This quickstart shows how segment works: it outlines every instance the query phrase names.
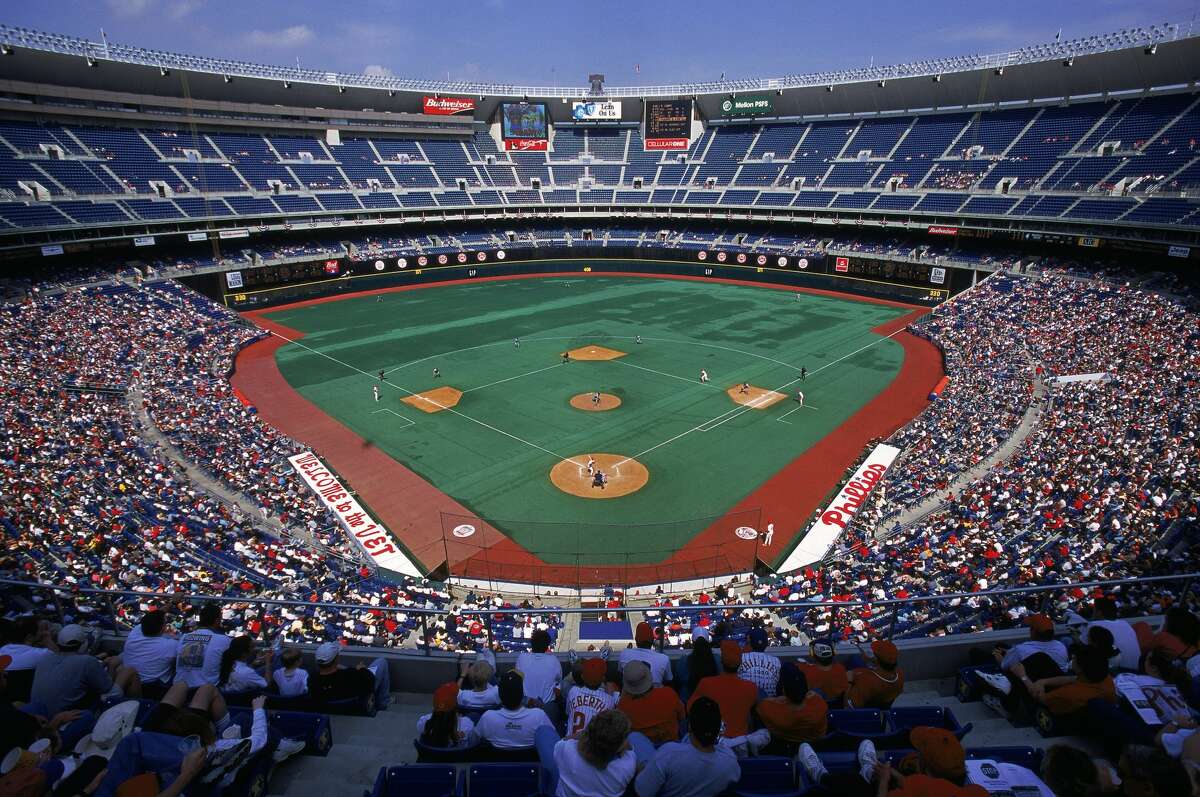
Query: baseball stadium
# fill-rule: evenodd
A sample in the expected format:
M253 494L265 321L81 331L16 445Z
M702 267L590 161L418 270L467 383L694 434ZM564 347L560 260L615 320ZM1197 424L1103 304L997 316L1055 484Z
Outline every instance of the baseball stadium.
M0 19L0 442L2 794L71 796L483 795L1200 795L1200 451L1200 286L1200 28L1147 15L1187 16L1173 0L1093 15L1081 5L980 10L980 26L944 26L935 9L870 8L862 44L892 55L866 65L822 40L845 24L826 9L770 8L782 25L758 52L698 55L681 39L726 35L720 21L642 9L626 40L574 39L585 9L364 4L361 9L145 0L87 4L56 0ZM544 41L535 62L511 62L515 34ZM785 42L783 21L815 31L809 54ZM458 25L472 62L431 43Z

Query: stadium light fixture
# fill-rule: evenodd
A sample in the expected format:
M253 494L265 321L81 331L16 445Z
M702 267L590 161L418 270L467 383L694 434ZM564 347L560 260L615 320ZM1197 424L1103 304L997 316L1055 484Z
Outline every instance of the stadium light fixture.
M86 56L86 60L87 66L95 68L97 64L96 60L90 56Z
M886 85L886 80L880 79L877 84L879 88L884 88Z
M941 74L937 74L933 76L932 77L932 81L936 83L940 83L942 79L942 75Z
M1146 55L1155 55L1157 51L1157 42L1153 42L1148 46L1146 47L1144 51Z
M13 55L14 50L11 45L6 43L4 44L0 44L0 54L8 56L9 55Z
M998 67L994 70L994 74L997 76L1002 76L1004 73L1004 67Z
M233 79L231 75L226 74L222 76L225 83L230 83L234 80Z
M166 67L160 66L159 68L160 76L165 77L169 76L170 72Z
M832 93L834 90L834 85L830 84L826 86L826 89L827 93Z
M1073 67L1075 60L1074 54L1071 54L1063 63L1064 67Z
M283 86L286 90L291 88L291 82L286 80L284 81L283 82Z

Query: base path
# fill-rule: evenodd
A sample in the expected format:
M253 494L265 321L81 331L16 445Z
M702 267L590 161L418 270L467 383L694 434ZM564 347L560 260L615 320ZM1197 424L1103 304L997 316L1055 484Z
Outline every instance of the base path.
M604 499L618 498L635 492L643 487L649 480L649 471L642 463L619 454L598 453L579 455L559 462L550 471L551 482L561 491L581 498ZM603 487L594 486L594 479L585 467L590 455L595 461L595 468L609 477Z
M760 410L765 409L787 398L787 394L751 385L744 390L741 383L730 387L725 391L732 401L737 404Z
M585 411L594 412L608 411L619 407L622 402L620 398L612 394L600 393L598 402L594 400L594 393L584 393L573 396L570 400L570 404L573 408Z

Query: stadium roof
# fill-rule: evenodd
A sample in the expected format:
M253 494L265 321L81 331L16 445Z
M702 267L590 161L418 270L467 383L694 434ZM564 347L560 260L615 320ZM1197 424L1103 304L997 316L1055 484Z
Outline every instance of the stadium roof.
M289 66L274 66L161 51L21 28L0 24L0 44L7 53L16 47L83 58L90 64L103 61L212 74L225 78L244 77L292 83L401 92L453 93L515 97L578 98L598 96L591 87L533 86L462 81L419 80L388 76L333 72ZM612 98L721 94L736 92L777 91L919 77L936 77L957 73L1060 61L1140 47L1147 48L1195 36L1192 23L1165 23L1029 46L1003 53L967 55L864 68L788 75L775 78L740 79L653 86L604 87L601 96Z

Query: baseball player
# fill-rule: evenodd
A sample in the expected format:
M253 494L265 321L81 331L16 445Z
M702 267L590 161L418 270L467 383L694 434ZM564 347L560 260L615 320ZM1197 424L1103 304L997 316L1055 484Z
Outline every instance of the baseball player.
M638 345L642 344L642 339L640 335L635 336L635 344L639 344Z
M562 364L568 364L571 358L569 352L562 352Z
M739 389L739 393L744 394L748 394L750 386L748 382L743 382Z
M795 400L801 408L804 406L804 396L803 392L798 390L796 393Z
M384 381L386 378L385 372L381 369L378 373L378 377L380 381Z
M519 338L514 338L513 340L513 344L515 348L520 348L521 343Z
M595 474L595 460L590 454L587 463L587 471L590 477Z
M436 366L432 370L432 374L434 379L440 378L441 374L440 370Z
M802 302L802 296L800 293L796 293L795 295L798 302Z
M372 386L374 401L376 402L380 402L380 395L378 385L374 385Z
M606 480L605 474L601 471L597 470L593 475L592 482L592 488L600 487L603 491Z
M805 366L800 369L800 380L805 381L807 374L807 370Z
M709 375L705 369L700 369L700 382L705 383L709 382Z
M774 523L768 523L766 531L763 538L763 547L770 547L774 533Z
M598 407L601 401L601 395L599 391L595 391L592 396L592 402L593 406Z
M383 295L379 294L376 299L377 303L382 303L383 299Z

